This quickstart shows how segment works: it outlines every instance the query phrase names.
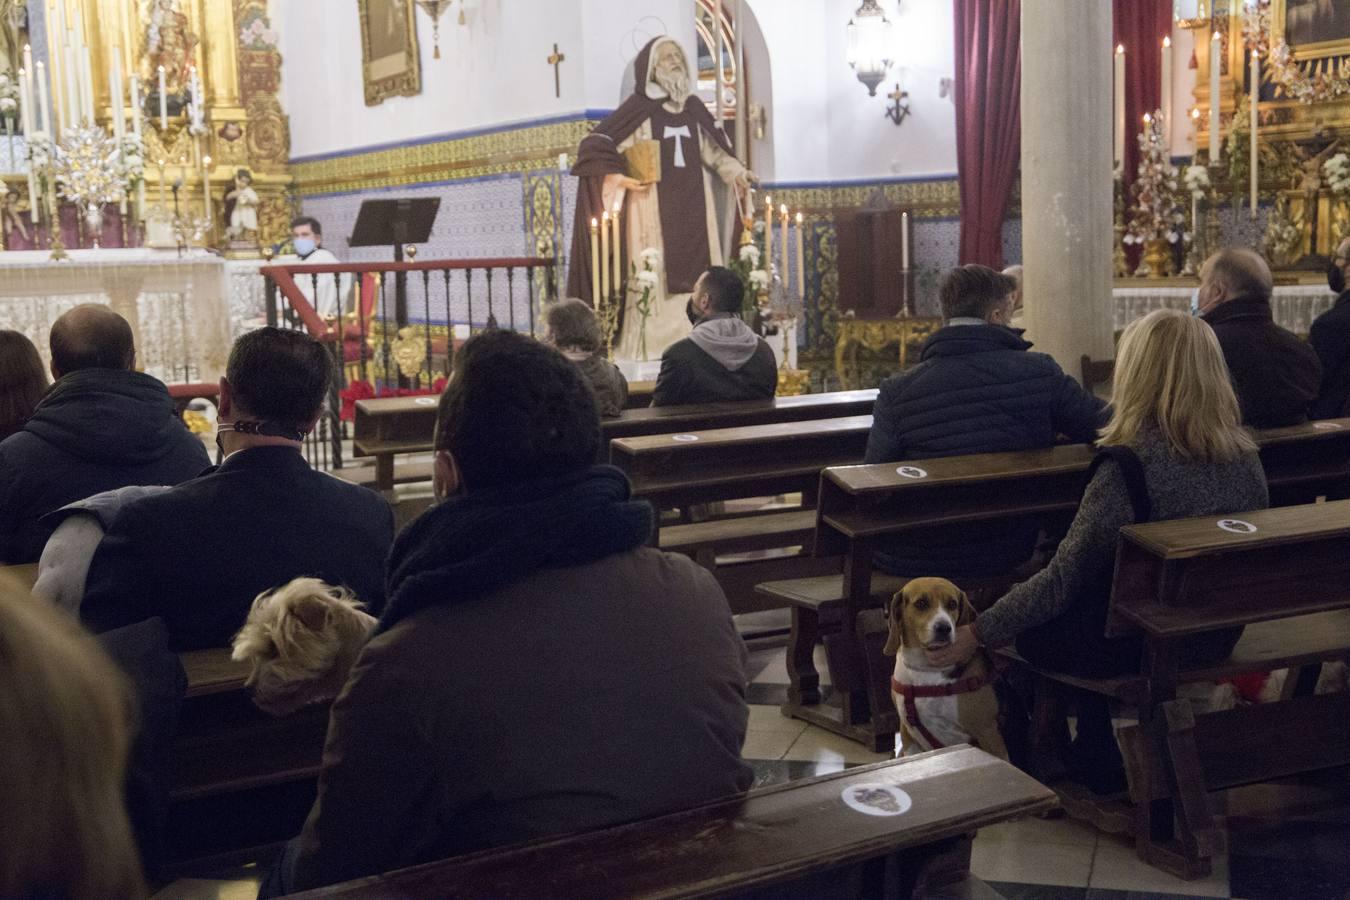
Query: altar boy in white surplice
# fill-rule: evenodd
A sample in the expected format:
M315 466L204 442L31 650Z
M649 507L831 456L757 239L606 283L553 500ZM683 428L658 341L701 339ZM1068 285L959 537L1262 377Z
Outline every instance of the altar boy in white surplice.
M313 306L320 317L331 320L348 308L352 285L352 275L343 273L336 282L331 274L319 274L318 279L318 288L316 293L313 275L297 273L295 280L300 291ZM278 257L277 262L281 264L337 265L341 262L333 253L322 246L323 235L321 222L311 217L303 216L292 220L292 244L296 254Z
M590 220L620 206L624 279L631 278L632 264L646 248L660 249L662 262L645 329L646 358L658 359L666 347L687 335L689 327L686 309L696 279L711 266L723 264L723 239L718 230L712 175L743 195L756 177L735 158L731 145L700 98L691 93L691 71L682 47L670 37L658 37L647 44L635 59L635 93L581 142L573 171L580 179L567 295L593 302L591 277ZM624 152L646 140L660 144L660 182L646 186L629 176ZM639 295L629 291L614 355L622 359L639 359L640 334L645 325L633 305Z

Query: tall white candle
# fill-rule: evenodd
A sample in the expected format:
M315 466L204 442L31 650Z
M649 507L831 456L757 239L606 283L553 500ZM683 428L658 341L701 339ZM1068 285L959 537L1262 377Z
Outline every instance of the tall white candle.
M805 299L806 276L804 264L804 215L799 210L796 214L796 239L795 244L798 279L798 296Z
M910 219L908 211L903 211L901 218L901 245L902 271L908 271L910 267Z
M33 60L31 46L26 43L23 50L23 69L30 73L34 72Z
M1216 165L1220 157L1220 103L1221 99L1220 80L1221 61L1220 57L1222 45L1220 32L1215 31L1211 37L1209 58L1210 78L1209 101L1210 105L1208 145L1210 165Z
M1173 52L1170 35L1163 38L1161 53L1161 109L1163 116L1163 131L1164 141L1169 157L1171 153L1173 129L1172 125L1173 115Z
M209 155L202 158L203 168L203 187L205 218L210 223L213 216L211 190L210 178L212 159ZM214 226L208 225L208 231Z
M67 31L64 13L64 3L51 4L55 11L55 28L49 30L49 75L52 80L51 90L58 99L62 99L64 106L64 80L66 76L63 69L69 57L65 53L64 37Z
M1123 166L1125 157L1126 115L1125 49L1123 45L1117 45L1114 56L1114 120L1115 124L1114 147L1114 162L1117 168Z
M88 45L81 45L80 59L81 69L81 80L83 92L82 99L82 118L92 125L95 121L95 108L92 75L91 56Z
M67 29L66 40L63 46L63 60L61 104L62 105L61 126L63 132L75 125L78 119L79 89L79 67L74 53L78 45L75 40L73 29Z
M110 69L110 102L114 135L117 141L118 151L120 155L125 133L121 62L119 51L113 57Z
M164 66L160 65L157 69L158 83L160 118L160 122L161 130L167 129L168 120L167 101L166 74Z
M26 69L20 69L18 74L20 87L21 119L26 141L31 141L34 130L32 105L33 101L31 80ZM32 216L35 222L37 217L37 186L36 177L31 164L27 168L27 179Z
M37 124L37 128L49 137L53 137L51 126L51 119L52 115L49 95L48 84L43 62L39 61L36 65L36 77L39 97L38 104L38 111L40 118Z
M129 78L130 90L132 133L138 140L142 134L142 125L141 96L138 75L132 73Z
M1259 52L1253 50L1251 55L1250 74L1251 81L1250 116L1250 216L1253 221L1257 218L1259 171L1259 143L1258 139L1260 72Z

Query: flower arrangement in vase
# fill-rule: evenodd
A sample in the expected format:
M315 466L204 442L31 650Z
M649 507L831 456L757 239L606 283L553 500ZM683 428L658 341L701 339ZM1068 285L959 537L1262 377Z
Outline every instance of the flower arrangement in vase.
M1165 146L1160 125L1161 111L1145 115L1144 127L1138 137L1141 154L1137 178L1133 186L1133 203L1128 212L1129 216L1124 243L1144 246L1144 251L1136 276L1164 277L1170 273L1171 248L1183 240L1185 217L1179 204L1178 173Z
M638 295L632 307L640 315L638 353L639 359L644 361L648 359L645 333L647 320L651 316L653 296L659 284L659 270L661 263L661 255L659 250L649 247L640 252L639 259L643 268L638 269L637 262L632 264L633 274L628 290Z
M1322 170L1328 187L1333 197L1333 218L1334 246L1338 246L1346 237L1350 237L1350 180L1350 157L1344 152L1339 152L1325 161Z

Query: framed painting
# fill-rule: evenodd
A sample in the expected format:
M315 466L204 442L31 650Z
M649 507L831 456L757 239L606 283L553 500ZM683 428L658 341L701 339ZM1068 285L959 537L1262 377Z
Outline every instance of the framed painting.
M357 0L361 26L364 96L366 106L376 106L391 97L414 96L420 93L420 60L413 0Z
M1288 43L1296 60L1316 59L1350 54L1350 4L1342 0L1274 0L1271 12L1272 37L1276 43L1282 40Z

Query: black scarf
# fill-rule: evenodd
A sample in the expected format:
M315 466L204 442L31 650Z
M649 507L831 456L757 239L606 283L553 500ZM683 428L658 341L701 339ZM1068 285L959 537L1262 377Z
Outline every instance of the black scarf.
M423 608L474 600L547 569L581 565L638 547L650 540L655 514L647 501L630 501L631 487L621 470L608 466L597 466L564 476L540 479L451 498L428 511L400 534L391 551L388 567L388 603L375 632L380 633Z

